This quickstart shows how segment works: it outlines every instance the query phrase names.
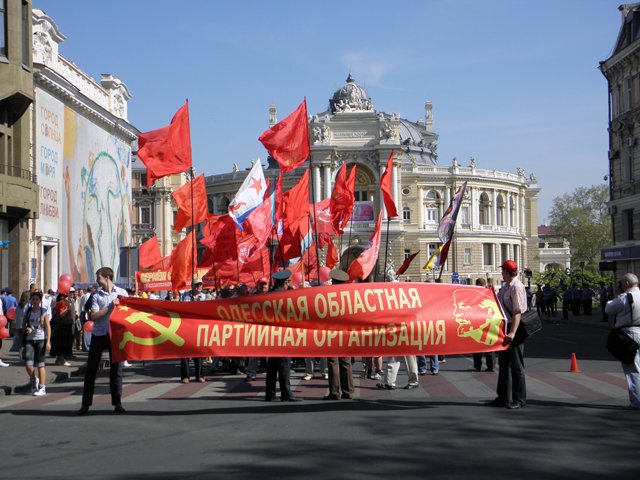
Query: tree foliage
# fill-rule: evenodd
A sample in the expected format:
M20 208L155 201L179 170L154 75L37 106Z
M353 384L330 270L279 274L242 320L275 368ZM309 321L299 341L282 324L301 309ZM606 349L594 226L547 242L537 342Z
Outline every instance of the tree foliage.
M573 192L554 198L550 214L550 223L556 233L568 239L571 247L572 264L574 269L579 265L584 264L584 269L594 272L598 270L601 249L611 244L612 239L611 226L611 221L606 204L609 198L608 186L604 184L587 187L579 187Z

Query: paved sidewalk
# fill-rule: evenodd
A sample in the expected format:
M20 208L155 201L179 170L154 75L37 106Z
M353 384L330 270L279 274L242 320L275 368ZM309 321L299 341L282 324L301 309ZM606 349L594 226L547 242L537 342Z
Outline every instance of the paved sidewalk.
M26 371L24 362L20 359L18 353L9 351L13 342L13 338L3 340L3 344L0 350L0 357L5 363L9 363L10 367L0 367L0 396L21 393L30 390L30 383ZM74 349L75 358L67 361L72 365L68 367L55 365L55 358L47 356L46 363L47 385L66 380L72 377L83 376L86 364L87 356L87 352L78 351Z

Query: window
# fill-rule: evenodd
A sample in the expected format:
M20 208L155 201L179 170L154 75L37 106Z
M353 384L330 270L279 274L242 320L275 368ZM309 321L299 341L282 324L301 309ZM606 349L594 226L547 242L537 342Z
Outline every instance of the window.
M510 207L510 226L512 227L516 226L516 204L515 199L514 197L510 197L509 201Z
M633 159L632 152L627 148L624 159L623 174L623 178L625 182L629 182L633 181Z
M145 188L147 187L147 173L145 172L140 174L140 187Z
M404 249L404 260L406 260L411 256L411 252L410 249Z
M140 224L146 225L150 225L152 223L151 220L151 207L147 205L148 206L141 206L139 210L140 216Z
M406 223L411 223L411 212L409 207L403 207L403 222Z
M505 225L506 207L505 203L504 198L500 193L497 198L497 223L500 227Z
M486 192L483 192L480 197L480 216L479 220L481 225L491 225L491 217L490 213L491 209L491 203L488 196Z
M622 211L622 230L623 240L634 240L634 230L633 213L633 209L626 209Z
M627 78L626 80L625 78L625 92L624 103L625 111L631 109L632 105L632 85L631 78Z
M365 191L359 190L361 191L355 191L354 194L354 200L357 201L368 201L367 192Z
M468 225L470 224L469 213L469 207L468 205L464 205L460 207L459 217L461 225Z
M428 243L427 245L427 249L428 257L431 258L431 257L441 245L440 243Z
M6 57L8 56L7 45L7 29L6 0L0 0L0 56Z
M465 248L464 250L463 263L466 266L470 266L472 263L472 249L470 248Z
M521 262L519 258L520 252L519 246L518 245L514 245L513 248L513 259L519 266Z
M502 263L507 260L508 260L508 244L501 244L501 255L500 262Z
M428 224L435 224L439 222L439 215L440 195L432 190L427 193L426 198L425 209L425 222Z
M22 64L28 67L30 64L30 40L31 38L29 26L29 21L30 11L28 3L23 0L21 13L22 17L22 29L21 33L22 41Z
M486 244L483 244L483 263L484 267L493 267L494 263L493 258L493 244L488 243L484 243Z

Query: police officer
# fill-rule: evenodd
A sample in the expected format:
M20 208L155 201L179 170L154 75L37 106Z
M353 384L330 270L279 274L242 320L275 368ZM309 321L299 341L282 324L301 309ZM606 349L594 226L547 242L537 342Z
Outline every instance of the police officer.
M270 402L275 400L276 396L276 382L279 382L281 394L281 401L286 402L295 402L303 399L294 396L291 389L290 379L291 363L291 358L287 357L269 357L267 361L266 384L265 401ZM291 271L286 269L273 274L274 285L270 292L282 292L288 290L290 282Z
M352 372L351 357L328 357L328 370L329 394L323 398L326 400L353 399L354 391ZM349 281L349 275L342 270L332 270L330 273L333 285L343 284Z

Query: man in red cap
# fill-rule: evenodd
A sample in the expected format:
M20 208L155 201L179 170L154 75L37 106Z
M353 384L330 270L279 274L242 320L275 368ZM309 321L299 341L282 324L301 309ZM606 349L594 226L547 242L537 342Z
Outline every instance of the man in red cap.
M498 298L503 310L507 317L507 331L504 341L508 346L507 350L500 351L498 355L499 365L499 371L497 389L497 398L487 404L488 406L503 407L510 409L516 409L523 408L526 404L526 390L523 353L524 347L523 343L515 344L514 339L521 320L521 315L527 311L527 301L525 287L518 278L518 264L512 260L506 260L501 266L503 279L506 283L499 291ZM511 398L508 397L511 389Z

